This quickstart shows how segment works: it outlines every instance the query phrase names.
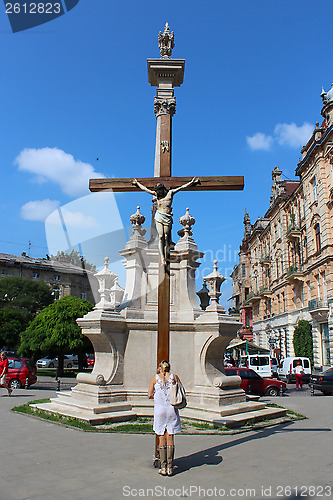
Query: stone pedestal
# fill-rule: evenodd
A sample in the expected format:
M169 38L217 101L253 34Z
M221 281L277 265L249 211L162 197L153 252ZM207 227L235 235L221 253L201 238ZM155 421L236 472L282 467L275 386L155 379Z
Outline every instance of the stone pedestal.
M41 409L64 415L70 415L94 423L129 420L136 415L153 416L153 402L146 397L151 376L156 373L157 355L157 309L158 277L158 250L155 244L148 245L141 227L139 212L133 220L133 234L121 254L125 258L123 262L128 272L122 305L115 309L107 295L107 289L112 295L112 286L101 283L100 287L103 300L94 310L77 321L83 332L93 344L95 353L95 364L91 374L79 373L77 377L78 383L71 391L60 392L50 403L37 405ZM170 358L172 371L178 374L186 388L188 405L182 412L183 416L194 419L215 422L219 425L228 421L232 424L246 420L246 415L258 418L265 405L261 403L247 402L245 392L239 388L240 380L238 376L224 376L223 365L225 348L235 336L240 324L234 317L225 314L218 301L222 279L217 270L216 263L212 274L205 278L210 287L211 304L205 312L199 307L196 295L195 272L200 265L196 260L204 255L198 251L190 229L195 220L187 212L186 219L181 218L184 229L180 231L181 237L171 252ZM107 260L104 269L99 274L100 279L104 276L106 281L115 278L108 269ZM269 412L262 413L266 419Z

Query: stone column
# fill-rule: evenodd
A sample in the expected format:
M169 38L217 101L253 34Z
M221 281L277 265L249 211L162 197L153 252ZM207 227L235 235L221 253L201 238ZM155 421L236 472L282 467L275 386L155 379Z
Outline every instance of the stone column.
M172 134L172 116L174 115L176 107L176 101L174 95L174 87L182 85L184 74L185 60L175 59L171 59L172 50L174 46L174 34L170 30L167 22L163 34L159 32L159 46L161 57L160 59L148 59L148 80L151 85L157 87L156 95L154 99L154 110L157 120L154 177L166 177L171 176Z

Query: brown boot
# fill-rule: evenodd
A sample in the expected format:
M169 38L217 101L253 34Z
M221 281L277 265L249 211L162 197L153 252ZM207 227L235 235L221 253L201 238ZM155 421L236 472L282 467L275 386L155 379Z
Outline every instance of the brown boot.
M172 445L173 446L167 446L167 474L168 476L172 476L173 474L173 466L174 452L174 448L176 448Z
M162 475L166 476L167 474L167 447L165 446L160 446L159 449L160 462L160 466L159 473Z

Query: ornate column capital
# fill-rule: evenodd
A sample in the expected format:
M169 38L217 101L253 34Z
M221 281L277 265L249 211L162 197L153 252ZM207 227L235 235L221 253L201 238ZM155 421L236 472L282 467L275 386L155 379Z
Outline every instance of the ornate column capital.
M156 116L157 117L161 115L166 114L173 116L175 114L176 108L176 99L174 98L165 98L155 97L154 100L154 112Z

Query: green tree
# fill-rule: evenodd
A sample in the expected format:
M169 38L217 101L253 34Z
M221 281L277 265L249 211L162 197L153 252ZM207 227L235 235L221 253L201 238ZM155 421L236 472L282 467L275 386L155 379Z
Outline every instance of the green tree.
M27 327L30 322L35 317L36 313L54 301L50 287L45 282L33 281L20 277L7 277L0 279L0 347L10 349L17 347L20 335Z
M293 343L294 348L295 356L305 357L309 358L313 365L313 349L312 326L308 321L304 320L300 320L294 330Z
M81 256L79 252L73 249L70 253L67 253L62 251L58 251L56 256L52 255L51 254L51 259L54 260L61 262L73 264L88 270L95 272L97 271L97 269L95 265L88 262Z
M43 309L34 319L27 328L21 335L21 344L19 350L19 354L28 356L39 357L42 353L46 353L52 356L58 356L58 367L59 375L63 375L64 355L69 353L78 354L80 361L84 352L91 352L92 348L91 344L88 338L83 335L79 326L76 322L76 319L80 318L93 309L93 304L87 301L71 296L66 296ZM82 368L81 362L78 369Z
M15 348L18 346L20 339L20 333L24 331L27 326L27 316L21 311L17 309L13 309L8 307L4 307L0 309L0 348L10 350Z

